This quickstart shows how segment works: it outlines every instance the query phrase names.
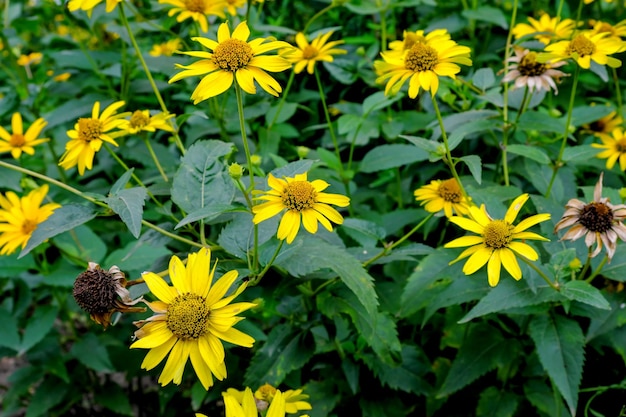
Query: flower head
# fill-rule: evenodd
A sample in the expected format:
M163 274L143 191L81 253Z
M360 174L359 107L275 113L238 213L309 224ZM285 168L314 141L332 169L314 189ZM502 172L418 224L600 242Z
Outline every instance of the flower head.
M513 27L512 32L516 39L519 39L525 36L532 35L536 35L533 37L546 45L554 40L568 39L575 28L575 21L571 19L566 19L560 20L556 17L552 18L547 14L543 13L538 20L528 16L528 23L518 23Z
M288 244L292 243L296 236L302 223L307 231L313 234L317 232L319 221L328 231L332 231L331 221L337 224L343 224L343 217L333 208L329 204L345 207L349 205L349 198L338 194L331 194L322 192L330 185L322 180L307 181L307 173L300 174L282 179L276 178L270 173L268 177L268 184L271 189L261 196L256 198L267 201L253 207L253 222L257 224L274 216L284 211L277 233L277 237L282 240L286 240Z
M11 123L12 131L11 135L7 130L0 126L0 153L10 152L14 159L20 158L22 152L31 155L35 154L34 146L47 142L50 139L44 138L37 138L47 123L42 117L34 121L24 134L23 124L21 114L17 112L13 114Z
M218 30L217 41L202 37L193 37L194 40L213 52L197 51L181 52L185 54L203 59L187 66L176 64L178 68L184 69L169 80L170 84L183 78L205 74L194 91L191 97L195 104L225 92L233 83L235 79L238 85L246 92L250 94L256 94L255 80L266 92L276 96L283 90L275 79L268 75L266 71L275 72L288 69L291 65L288 61L279 56L262 55L265 53L277 49L289 47L288 43L280 41L274 41L266 42L266 38L258 38L248 42L250 31L246 22L241 22L231 34L227 23L221 24Z
M308 395L302 393L302 389L296 390L288 390L283 392L282 394L285 404L285 413L292 414L302 410L311 410L312 408L311 404L304 400L309 399ZM266 383L257 389L254 394L258 404L259 401L263 401L271 405L275 400L276 396L280 391L271 385Z
M609 23L604 21L590 20L589 23L592 28L591 31L593 33L607 33L611 36L617 38L622 38L626 37L626 20L623 20L618 23L613 25Z
M419 92L420 88L430 91L432 95L436 94L439 84L439 76L446 76L454 79L460 68L457 64L472 65L472 61L469 57L470 51L468 47L459 45L454 41L444 36L437 36L432 38L417 39L411 48L400 54L396 51L391 52L386 51L381 53L383 60L374 61L374 66L378 76L376 83L387 82L385 89L385 94L394 94L398 92L405 82L409 79L409 98L415 98Z
M554 89L556 95L559 93L555 81L559 82L560 78L568 75L561 71L554 69L565 65L566 61L560 61L549 63L540 63L536 61L537 54L528 50L515 49L515 56L507 60L512 64L508 66L508 74L503 78L503 82L515 81L514 88L528 87L529 92Z
M308 74L313 74L316 62L320 61L333 62L333 55L344 54L348 52L343 49L335 48L335 46L342 44L343 40L327 42L334 32L332 30L317 37L309 44L304 34L300 32L296 35L295 39L297 46L289 49L284 55L287 60L295 65L294 70L296 74L301 73L306 67Z
M42 61L43 55L42 53L38 52L32 52L31 54L25 55L22 54L17 60L17 64L21 66L26 66L38 64Z
M204 33L208 32L209 28L208 16L217 16L221 18L225 18L224 11L224 0L159 0L159 3L176 6L168 11L168 16L172 16L177 14L176 22L181 22L189 18L190 18L197 22Z
M595 148L603 149L603 151L597 154L596 157L602 159L607 159L606 164L607 169L612 169L616 162L619 160L620 169L626 172L626 136L624 133L624 129L620 127L617 127L612 130L611 134L601 133L596 134L602 142L602 144L592 143L591 146Z
M124 274L117 266L113 266L107 271L103 270L97 263L89 262L87 270L78 275L73 286L73 296L79 306L84 310L89 313L92 320L106 328L111 322L111 316L116 312L126 313L135 312L142 312L146 309L142 307L130 307L143 300L141 297L136 300L132 300L130 293L126 288L127 281Z
M469 213L470 201L464 196L460 187L456 179L452 178L446 180L434 180L429 184L421 187L413 192L417 201L421 201L421 205L425 205L424 209L431 213L436 213L443 210L446 217L450 217L454 214L465 216Z
M149 52L150 55L155 57L164 56L172 56L174 52L178 50L182 42L180 38L178 38L162 43L153 45L152 49Z
M80 176L84 174L85 169L92 169L95 153L100 150L104 141L118 147L118 145L113 138L119 134L114 135L108 132L119 127L126 122L121 119L127 115L127 113L114 114L115 112L125 104L124 100L110 104L100 115L100 102L95 102L92 111L92 116L89 118L79 118L73 129L67 132L70 141L66 144L65 151L58 164L67 170L77 165Z
M102 2L102 0L69 0L68 5L69 11L73 12L80 9L87 12L88 16L91 17L93 10L96 6ZM112 12L121 1L122 0L106 0L106 12L108 13Z
M534 262L538 259L538 255L534 249L522 241L527 239L548 241L549 240L535 233L526 231L531 226L550 219L550 214L539 214L528 217L516 225L512 225L519 212L530 196L524 193L512 202L503 219L493 219L487 212L484 205L479 208L473 206L469 208L469 218L454 216L448 220L464 229L478 234L478 236L465 236L454 240L444 245L445 248L470 247L463 251L451 264L460 260L469 257L463 268L463 272L467 275L473 274L487 263L488 280L491 287L498 285L502 265L514 279L519 280L523 276L515 255L521 256Z
M285 417L285 399L282 393L278 389L268 409L267 403L261 404L256 400L250 388L246 387L245 391L242 393L238 391L230 389L222 393L224 401L226 417L258 417L260 410L267 410L266 417ZM204 416L196 414L196 417Z
M13 253L19 247L24 248L28 242L32 234L39 224L43 222L51 216L55 209L62 207L58 204L54 203L49 203L41 205L48 191L48 185L44 185L31 191L26 195L22 197L18 197L15 193L10 191L3 195L0 194L0 255L8 255Z
M626 205L611 205L607 197L602 197L602 190L603 172L600 177L594 189L593 201L587 204L577 199L570 199L566 205L566 210L554 229L555 233L570 226L572 227L562 236L561 240L576 240L584 236L586 246L590 249L594 244L598 244L590 257L596 257L605 245L609 262L614 255L618 238L626 242L626 228L622 222L626 217Z
M247 0L225 0L225 7L227 12L232 16L236 16L237 14L237 9L243 7L247 4Z
M158 113L151 116L149 110L137 110L131 114L130 119L123 119L124 123L119 126L120 131L122 131L126 134L134 134L143 131L155 132L157 129L171 132L175 131L169 121L176 115L163 113Z
M436 39L445 40L450 40L450 35L446 29L437 29L426 34L424 30L418 30L414 32L405 30L403 33L403 39L390 42L389 49L386 53L391 54L397 53L400 58L404 53L412 48L418 42L426 43L431 42Z
M225 353L222 340L239 346L252 347L254 339L232 326L243 319L236 315L251 308L256 304L244 302L230 304L246 288L247 283L242 284L228 296L225 295L238 278L238 271L229 271L213 283L216 265L211 268L211 251L206 248L188 256L186 265L176 256L172 257L169 264L169 275L173 286L169 286L159 275L146 271L142 276L151 292L157 297L158 301L146 303L155 314L150 318L134 323L141 328L134 333L138 340L129 347L150 349L141 366L148 371L157 366L169 353L169 357L158 380L160 384L165 385L172 381L176 384L180 384L187 360L190 359L197 376L206 390L213 385L213 376L220 380L226 378Z
M623 126L623 119L616 111L612 111L607 115L589 124L584 124L583 127L585 131L592 133L596 136L600 136L602 134L611 134L614 129ZM590 105L595 105L595 102Z
M620 52L624 47L624 42L616 38L608 36L607 32L599 33L595 33L587 31L576 34L571 40L565 40L549 45L545 48L546 52L538 55L540 61L544 62L548 61L570 59L574 59L582 69L589 69L591 60L600 65L607 65L615 69L621 65L621 61L608 55Z

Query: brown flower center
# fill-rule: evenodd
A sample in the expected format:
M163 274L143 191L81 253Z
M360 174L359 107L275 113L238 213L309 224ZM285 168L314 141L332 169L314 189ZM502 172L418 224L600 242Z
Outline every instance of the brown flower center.
M595 51L595 44L583 35L582 34L577 36L570 42L568 48L567 46L566 53L571 56L573 53L577 53L579 57L582 57L593 54Z
M25 138L23 134L13 133L9 142L10 146L15 147L19 147L24 146L26 142Z
M512 234L513 226L503 220L494 220L486 225L483 233L484 243L487 247L494 249L499 249L507 247L512 240Z
M462 193L457 181L453 178L441 182L439 186L438 191L439 196L446 201L453 203L461 203Z
M317 193L311 184L307 181L293 181L288 184L282 195L282 202L288 210L292 210L300 212L306 209L312 208L316 202Z
M204 297L190 293L185 293L176 297L168 307L166 315L166 324L170 331L178 338L184 340L197 339L205 334L208 329L210 313L210 309Z
M204 14L205 12L205 4L204 0L184 0L184 4L186 9L192 12L200 13Z
M522 76L534 77L543 75L547 69L547 65L543 64L536 61L536 52L530 52L522 57L518 65L518 70Z
M314 58L317 57L319 51L314 47L310 45L307 45L303 50L302 54L303 58L304 59L309 60Z
M90 118L79 118L78 123L78 139L88 142L99 139L102 133L102 124L99 120Z
M615 141L615 150L620 153L626 153L626 136L625 136L621 138Z
M148 125L149 123L149 117L145 116L144 112L137 110L132 115L130 119L130 127L136 129L140 129Z
M406 69L416 72L421 72L431 70L435 68L439 61L437 51L433 48L423 43L419 42L414 44L408 52L405 58L405 65Z
M78 305L87 312L93 315L99 315L107 313L116 308L118 295L117 291L118 287L122 287L120 280L125 280L120 271L120 276L116 277L109 272L98 267L83 272L76 278L73 289L73 295Z
M258 388L256 394L260 396L262 400L267 401L265 402L271 403L276 393L277 389L271 385L267 383L262 386Z
M32 220L26 219L22 224L22 233L25 235L30 235L36 229L38 224L37 222Z
M593 202L583 207L579 216L579 223L590 231L594 232L603 233L612 228L614 219L613 212L605 203Z
M214 61L221 69L234 72L241 68L245 68L254 56L252 48L244 41L237 39L228 39L221 43L215 48L213 56Z

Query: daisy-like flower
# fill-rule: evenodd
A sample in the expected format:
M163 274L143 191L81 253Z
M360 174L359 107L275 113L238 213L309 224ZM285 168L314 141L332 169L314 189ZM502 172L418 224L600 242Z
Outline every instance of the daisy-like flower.
M313 74L316 62L320 61L333 62L333 55L344 54L348 52L346 50L334 47L345 42L342 40L327 42L334 32L332 30L317 37L309 44L304 34L300 32L296 35L295 39L297 46L289 49L284 55L287 60L295 65L294 70L296 74L301 73L306 67L308 74Z
M71 140L66 144L65 151L58 164L66 170L78 165L79 174L83 175L86 169L92 170L94 156L101 148L104 141L117 147L118 145L113 138L120 135L118 134L107 133L112 130L118 128L126 122L123 119L128 113L115 114L118 109L122 107L125 103L124 101L120 101L110 104L100 115L100 103L95 101L92 111L92 116L89 118L79 118L73 129L66 133Z
M566 210L562 217L555 227L555 233L568 227L572 226L563 236L560 240L576 240L584 236L586 246L590 248L597 243L596 249L591 254L592 258L600 253L604 245L606 249L609 263L616 250L617 238L626 241L626 227L622 222L626 217L626 204L612 205L607 197L602 197L602 190L603 174L602 172L594 189L593 201L587 204L577 199L570 199L566 205Z
M215 282L213 280L217 263L211 268L211 252L206 248L188 256L186 265L176 256L172 257L169 264L169 275L173 286L169 286L159 275L146 271L142 276L151 292L157 297L158 301L146 303L155 314L150 318L134 323L142 327L134 333L138 340L129 347L150 349L140 367L148 370L153 369L170 353L158 381L162 386L172 382L180 385L185 366L189 358L202 385L207 389L213 385L213 376L221 381L226 377L225 354L222 340L239 346L251 347L255 340L232 326L242 320L237 314L252 308L256 304L247 302L231 303L246 288L247 283L242 284L228 296L225 295L238 278L238 271L229 271Z
M238 9L243 7L247 4L247 0L225 0L225 6L226 10L231 16L235 16L237 15L237 11Z
M621 65L621 61L609 55L619 52L624 48L624 42L613 37L608 36L606 32L596 34L587 31L578 33L570 40L559 41L546 47L545 52L538 55L538 59L543 62L568 59L574 59L581 68L589 69L591 60L600 65L607 65L615 69Z
M32 234L39 224L43 222L51 216L55 209L62 207L58 204L54 203L48 203L41 205L48 192L48 185L44 185L31 191L25 196L19 197L13 192L9 191L4 195L0 195L0 255L9 255L15 252L18 247L24 248L28 242Z
M133 301L126 287L127 283L124 273L118 267L114 265L107 271L103 270L97 263L89 262L87 270L78 275L73 286L73 296L79 306L84 310L89 313L92 320L106 328L110 325L113 313L117 312L126 313L141 312L145 311L145 307L131 307L135 304L143 300L141 297Z
M209 25L208 16L216 16L221 18L225 18L224 12L225 2L222 0L159 0L159 3L176 6L168 11L168 16L172 16L177 14L176 22L181 22L189 18L190 18L197 22L200 26L202 31L206 33L209 29Z
M124 132L124 134L135 134L142 131L156 132L156 129L171 132L175 131L169 121L176 115L163 113L158 113L152 116L148 110L137 110L131 114L130 119L123 119L124 123L119 126L120 131Z
M390 42L389 49L386 53L387 55L397 52L400 58L406 51L410 50L417 42L427 43L435 39L450 40L450 35L446 29L437 29L425 34L424 30L418 30L414 32L405 30L403 34L403 39Z
M178 38L159 44L153 45L152 49L149 52L150 55L155 57L164 56L172 56L175 51L179 49L182 41Z
M302 223L307 231L313 234L317 232L319 221L328 231L332 231L331 221L337 224L343 224L343 217L333 208L329 204L345 207L349 205L349 198L338 194L322 193L330 185L322 180L307 181L307 172L282 179L276 178L270 173L268 177L268 184L271 189L257 199L266 200L266 202L253 207L253 223L257 224L274 216L284 211L277 232L277 237L282 240L286 240L288 244L292 243L296 236Z
M530 196L524 193L512 202L503 219L493 219L487 212L484 205L479 208L474 206L469 208L469 218L454 216L448 220L453 223L468 231L478 234L478 236L465 236L454 240L444 245L445 248L454 248L470 246L459 255L451 264L465 258L469 257L463 268L463 272L467 275L472 274L487 264L488 281L490 286L494 287L498 284L502 265L514 279L519 280L523 276L515 255L521 256L535 262L538 258L538 253L530 246L522 241L526 239L548 241L548 239L538 234L526 230L532 226L550 219L550 214L536 214L525 219L516 225L512 225L519 212Z
M285 403L285 412L289 414L297 413L302 410L311 410L312 408L311 404L304 400L309 399L308 395L302 393L302 389L296 390L288 390L281 393ZM271 385L266 383L260 387L255 391L254 396L257 400L257 404L261 401L271 405L276 399L276 395L281 392Z
M262 55L269 51L291 47L288 43L281 41L274 41L266 42L266 38L258 38L248 42L250 31L245 21L239 24L231 34L227 23L220 24L217 35L217 41L202 37L191 38L213 52L198 51L182 52L182 53L203 59L187 66L176 64L178 68L185 69L170 79L169 84L187 77L204 75L191 97L195 104L225 92L233 83L234 79L245 92L256 95L255 81L267 92L277 97L282 90L278 82L265 71L276 72L290 68L291 64L281 56Z
M606 164L607 169L612 169L616 162L619 160L620 169L626 172L626 136L623 128L617 126L611 133L611 135L603 133L598 133L596 136L600 138L603 144L593 143L590 146L600 149L604 150L595 156L601 159L607 159Z
M69 11L73 12L77 10L81 10L86 11L88 16L91 17L93 11L96 6L102 2L102 0L69 0L68 5ZM106 12L109 13L115 10L116 6L122 1L120 0L106 0Z
M33 147L46 142L50 139L44 138L37 138L47 123L42 117L34 121L24 134L23 122L21 114L16 112L12 116L12 134L0 126L0 153L11 152L12 157L18 160L23 152L29 155L34 155L35 151Z
M443 210L446 217L450 217L454 214L464 216L469 213L470 201L464 196L460 187L456 179L452 178L445 180L434 180L429 184L421 187L413 191L417 201L421 201L421 205L425 205L424 209L431 213L437 213Z
M458 45L455 41L441 37L434 38L415 42L411 48L400 55L396 51L380 53L384 61L375 61L374 66L378 76L376 83L387 82L385 89L385 95L397 93L406 81L409 80L409 98L415 98L421 88L428 91L434 96L438 89L440 76L446 76L454 79L461 68L456 64L473 65L469 57L470 48Z
M618 23L614 25L607 22L594 20L590 20L589 23L592 28L591 31L593 33L608 33L612 37L618 38L622 38L626 37L626 20L623 20Z
M264 417L285 417L285 400L283 394L277 390L273 401L267 409L267 403L263 404L259 404L255 399L250 388L246 387L245 391L240 395L233 395L228 391L222 393L224 401L226 417L258 417L260 411L268 410ZM196 414L196 417L207 417L202 414Z
M537 56L536 52L515 48L515 56L509 58L508 72L502 81L505 82L514 81L514 88L528 87L529 92L554 89L556 95L558 92L556 82L560 82L560 78L568 75L559 70L554 69L565 65L566 61L560 61L548 63L540 63L536 61Z
M613 130L622 126L624 121L622 117L618 115L617 111L612 111L607 115L589 124L582 125L584 130L593 134L596 136L600 136L600 134L611 134ZM595 105L595 102L590 105Z
M39 52L32 52L31 54L25 55L22 54L17 60L17 64L25 67L27 66L39 64L42 60L43 58L43 54Z
M528 35L536 35L533 37L547 46L552 40L569 39L576 26L575 21L571 19L566 19L560 20L556 17L552 18L547 13L543 13L538 20L528 16L528 23L518 23L512 28L512 33L517 40Z

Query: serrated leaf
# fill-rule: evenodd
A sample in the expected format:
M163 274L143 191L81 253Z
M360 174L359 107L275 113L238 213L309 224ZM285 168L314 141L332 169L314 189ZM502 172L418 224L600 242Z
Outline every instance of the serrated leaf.
M171 254L170 250L164 245L160 246L156 246L134 242L130 242L125 246L110 253L104 261L102 267L116 265L131 277L149 269L158 258L167 256Z
M610 310L611 308L610 304L598 289L586 282L577 280L578 281L569 281L563 286L561 292L566 298L587 304L603 310Z
M143 212L143 207L148 196L146 189L142 187L120 189L116 194L109 195L105 200L105 203L117 214L126 225L133 236L137 239L141 232L141 228Z
M414 146L403 144L388 144L378 146L369 151L364 157L360 165L360 171L366 173L376 172L391 168L399 167L428 159L428 153Z
M557 315L543 315L533 317L529 325L529 333L535 344L541 364L562 395L570 409L570 413L574 416L577 408L579 386L582 376L582 371L584 359L584 339L582 330L576 321Z
M382 241L386 235L385 229L377 224L366 220L350 218L346 218L342 226L343 230L363 246L368 247L375 246L377 242Z
M471 173L474 178L479 185L482 183L482 167L481 158L476 155L468 155L459 158L459 160L464 162L467 166Z
M433 391L433 387L425 380L425 375L431 372L432 366L429 362L425 354L416 346L404 345L401 351L401 362L396 366L391 366L372 355L366 360L366 364L380 380L382 384L389 386L391 389L398 390L419 395L430 395Z
M109 358L108 352L105 346L101 343L97 336L91 333L86 333L74 343L70 351L70 354L86 367L99 372L109 372L113 371L113 366Z
M247 259L248 253L252 248L254 244L254 225L252 222L252 215L247 212L238 212L233 214L233 220L222 229L217 242L225 251L241 259ZM276 235L278 224L277 218L275 217L266 221L262 222L258 225L258 244L261 245Z
M56 306L46 305L38 307L26 325L20 346L20 355L26 352L33 346L44 338L52 328L58 313L58 309Z
M54 245L67 254L86 261L100 262L106 254L108 249L107 246L99 235L95 233L86 225L80 225L67 232L61 234L53 238Z
M447 280L439 286L432 286L425 290L425 296L429 295L430 301L426 304L426 308L422 320L422 326L424 326L433 314L439 309L480 299L484 297L489 291L489 287L484 281L468 277L461 277L458 279Z
M109 193L111 194L109 195L114 195L118 193L120 191L125 188L126 185L132 176L133 171L134 173L134 168L131 168L125 172L114 184L111 188Z
M476 417L513 417L518 406L520 400L519 396L507 391L501 391L494 387L489 387L480 394L479 402L476 412Z
M69 388L69 385L65 384L60 380L54 377L47 377L37 388L33 396L29 401L26 413L26 417L38 417L45 414L53 407L59 404L63 401L65 395Z
M51 216L45 221L39 224L29 239L27 244L20 254L19 258L23 257L33 249L48 239L66 231L70 230L95 218L97 214L95 210L91 207L70 203L55 210Z
M540 148L526 145L515 144L511 145L508 145L506 149L509 153L520 155L533 160L542 164L550 164L551 160L544 150Z
M403 135L399 135L399 137L407 140L419 148L429 153L435 153L439 150L440 143L436 141L427 139L420 137L411 136Z

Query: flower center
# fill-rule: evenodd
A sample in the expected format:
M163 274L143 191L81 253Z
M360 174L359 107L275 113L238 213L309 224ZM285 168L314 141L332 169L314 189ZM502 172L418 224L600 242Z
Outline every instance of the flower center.
M302 56L303 54L303 59L305 59L309 60L314 58L317 57L318 53L318 49L310 45L308 45L303 49Z
M75 281L73 289L73 295L78 305L84 310L91 314L95 315L108 313L115 307L115 303L117 299L117 288L120 284L113 276L110 272L97 268L98 269L88 270L79 274Z
M536 52L531 52L523 56L518 66L518 70L522 76L526 76L533 77L543 75L546 71L548 67L544 64L540 63L536 61Z
M620 153L626 153L626 136L621 138L615 142L615 150Z
M221 69L234 72L241 68L245 68L254 56L252 48L244 41L237 39L228 39L221 43L215 48L213 56L215 62Z
M575 37L570 43L566 51L568 55L576 53L581 57L593 54L595 51L595 47L594 43L581 34Z
M142 111L138 110L132 114L132 115L130 119L130 126L131 128L140 129L148 125L149 123L149 118L145 116L145 115Z
M439 186L438 191L439 196L446 201L454 203L460 203L462 195L461 190L457 182L454 178L452 178L442 182Z
M204 13L205 9L205 4L204 0L184 0L184 4L186 9L192 12L201 13L205 14Z
M408 52L405 58L405 67L409 70L416 72L421 72L431 70L433 70L439 61L437 51L433 48L421 42L416 42Z
M610 207L603 203L593 202L583 207L579 217L579 223L581 224L590 231L594 232L603 233L612 228L614 219L613 212Z
M206 333L209 324L210 310L206 303L206 299L198 295L190 293L178 295L167 308L166 319L167 326L177 338L184 340L197 339Z
M36 229L38 224L36 221L31 221L33 220L26 219L22 224L22 233L25 235L30 235Z
M512 234L513 226L503 220L494 220L485 226L483 234L485 246L494 249L499 249L507 247L512 240Z
M88 142L99 139L102 133L102 123L98 120L90 118L79 118L78 123L78 139Z
M311 184L307 181L295 181L288 184L282 195L282 199L283 203L288 210L292 210L300 212L306 209L312 208L316 201L317 193Z
M257 398L260 397L262 398L258 398L265 401L269 403L271 403L274 397L277 390L276 388L271 385L267 383L260 387L259 387L257 391L256 390Z
M23 134L13 133L9 142L9 144L13 147L20 147L24 145L26 143L25 138Z

